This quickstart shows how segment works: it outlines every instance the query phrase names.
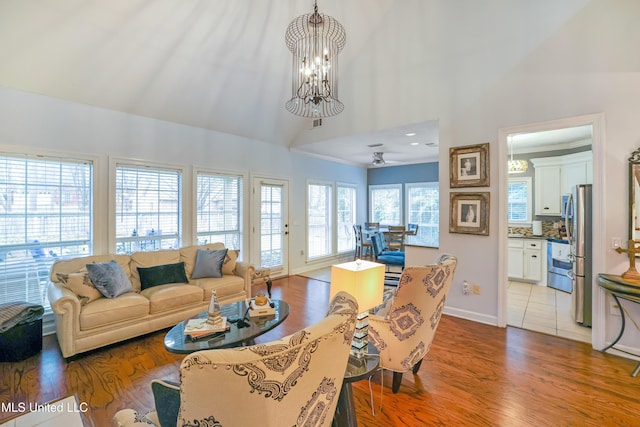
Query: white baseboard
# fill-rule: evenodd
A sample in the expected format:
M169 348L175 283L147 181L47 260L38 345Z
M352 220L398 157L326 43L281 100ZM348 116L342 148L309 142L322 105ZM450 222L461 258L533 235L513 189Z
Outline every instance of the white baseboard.
M498 326L497 316L490 316L483 314L466 310L450 307L445 306L443 313L449 315L460 318L481 323L493 326Z
M640 349L624 345L616 344L616 348L607 349L606 353L615 355L634 360L640 361ZM606 345L610 344L608 341Z

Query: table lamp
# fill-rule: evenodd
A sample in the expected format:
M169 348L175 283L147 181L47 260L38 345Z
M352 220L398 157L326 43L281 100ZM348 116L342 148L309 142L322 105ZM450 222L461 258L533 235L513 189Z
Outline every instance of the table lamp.
M340 291L345 291L354 297L357 301L361 312L358 316L352 344L351 353L360 359L367 353L368 339L368 311L382 303L384 288L384 279L385 265L368 261L357 260L355 261L341 264L333 265L331 271L330 300Z

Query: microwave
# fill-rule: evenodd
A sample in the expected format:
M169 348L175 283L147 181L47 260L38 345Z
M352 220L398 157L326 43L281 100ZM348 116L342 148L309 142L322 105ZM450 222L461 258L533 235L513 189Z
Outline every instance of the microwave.
M569 219L571 219L573 215L573 204L569 205L569 209L567 212L567 206L571 197L571 194L566 194L562 196L562 202L561 217L566 219L567 215Z

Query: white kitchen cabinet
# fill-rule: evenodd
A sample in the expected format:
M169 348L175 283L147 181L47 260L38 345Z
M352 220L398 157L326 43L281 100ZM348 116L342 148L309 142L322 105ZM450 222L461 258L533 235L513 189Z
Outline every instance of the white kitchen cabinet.
M540 282L544 283L546 278L544 262L544 256L546 252L546 241L542 239L510 238L508 242L508 274L509 278L535 282Z
M562 195L560 186L561 176L561 166L546 166L544 167L536 167L535 172L535 215L561 216L561 197Z
M523 259L523 279L538 282L542 281L544 276L543 267L543 260L544 254L543 247L546 242L542 240L524 240Z
M590 150L589 152L579 153L570 156L563 156L563 162L561 171L562 187L562 193L565 194L572 193L577 184L588 184L592 183L592 156Z
M518 238L519 239L509 239L508 244L508 276L511 278L523 278L524 274L523 247L523 240Z
M562 195L571 193L577 184L587 184L592 183L592 151L588 151L568 155L553 157L531 159L535 170L535 214L543 216L562 216Z

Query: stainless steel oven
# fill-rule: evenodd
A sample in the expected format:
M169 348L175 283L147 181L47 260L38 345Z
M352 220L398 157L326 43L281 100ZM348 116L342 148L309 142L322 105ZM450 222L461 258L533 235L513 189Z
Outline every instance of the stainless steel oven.
M559 290L570 293L573 291L572 276L572 271L573 265L570 256L570 246L567 241L556 239L548 239L547 252L547 264L548 268L547 277L547 286Z

